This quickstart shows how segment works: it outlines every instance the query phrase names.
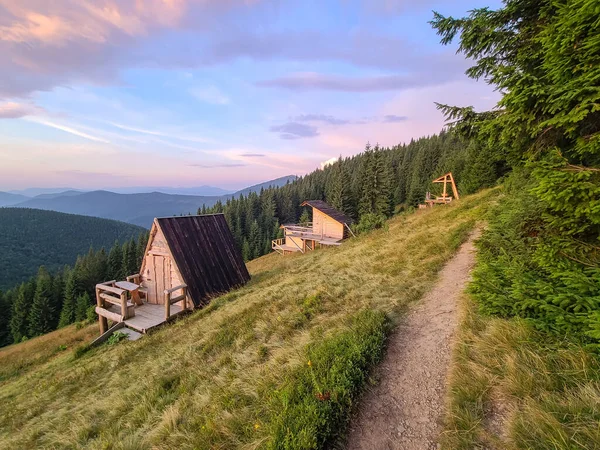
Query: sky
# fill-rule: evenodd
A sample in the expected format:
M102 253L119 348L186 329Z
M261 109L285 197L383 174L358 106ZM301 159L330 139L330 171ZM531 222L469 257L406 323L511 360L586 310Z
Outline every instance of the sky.
M0 0L0 191L33 187L69 187L87 189L134 186L212 186L235 189L289 174L304 175L331 159L360 153L367 143L391 146L441 131L445 121L433 102L488 109L498 101L498 95L486 82L470 80L464 73L471 63L456 53L456 45L442 46L429 23L435 10L445 15L461 16L475 7L497 7L500 0L294 0Z

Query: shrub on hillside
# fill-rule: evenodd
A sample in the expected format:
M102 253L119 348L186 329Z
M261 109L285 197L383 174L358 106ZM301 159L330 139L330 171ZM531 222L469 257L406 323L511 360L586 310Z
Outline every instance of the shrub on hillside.
M384 215L380 215L371 213L367 213L362 215L359 222L353 226L354 233L359 234L367 233L367 232L384 227L386 222L386 218Z
M553 241L559 238L548 225L546 209L539 201L532 189L536 184L527 171L514 174L507 186L507 193L489 219L489 227L484 233L479 243L479 262L475 271L471 290L485 313L509 317L517 316L531 319L538 329L600 339L598 310L600 306L600 269L580 262L564 251L557 251Z

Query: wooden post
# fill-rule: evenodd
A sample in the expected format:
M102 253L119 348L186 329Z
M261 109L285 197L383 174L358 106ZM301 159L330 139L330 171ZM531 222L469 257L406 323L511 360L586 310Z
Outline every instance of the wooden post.
M185 287L182 289L183 295L184 297L182 302L183 306L183 310L186 310L187 308L187 287Z
M460 199L452 173L449 174L449 175L453 192L453 194L456 200Z
M443 198L446 198L447 194L447 176L444 177L443 194Z
M170 316L170 293L167 291L166 290L164 294L165 314L165 320L168 320Z
M105 333L107 331L108 327L108 323L106 318L100 315L99 316L99 323L100 333L101 335ZM102 298L100 296L100 290L97 286L95 290L96 291L96 295L97 305L98 308L104 308L104 302Z
M121 309L121 314L124 320L128 318L127 305L127 291L123 291L120 295Z

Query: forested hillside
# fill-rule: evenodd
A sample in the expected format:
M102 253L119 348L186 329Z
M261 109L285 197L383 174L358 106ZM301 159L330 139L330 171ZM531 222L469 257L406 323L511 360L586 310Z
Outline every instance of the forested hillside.
M0 247L2 254L0 261L0 289L8 289L36 274L39 267L43 265L50 271L54 272L65 265L74 263L78 255L84 254L92 247L97 249L111 247L116 240L125 241L138 236L144 229L136 226L116 221L40 210L20 208L0 208Z
M358 231L382 224L384 220L395 212L416 206L424 201L426 191L439 192L439 186L432 185L431 180L449 171L453 172L461 194L470 194L483 187L491 186L509 171L503 155L466 138L460 138L451 133L442 133L390 148L368 145L363 153L349 158L343 158L322 170L317 170L283 187L267 189L234 199L229 199L226 203L218 202L211 208L200 208L199 213L224 213L246 260L250 260L271 251L271 240L278 237L280 224L309 220L308 213L299 206L305 200L325 200L358 221L356 227Z
M57 271L49 271L44 265L39 268L36 275L13 289L5 292L0 291L0 309L3 313L0 317L0 347L32 337L41 335L60 327L95 317L93 306L95 302L95 285L100 282L112 279L124 280L127 275L135 274L139 271L148 238L148 232L143 229L123 244L116 240L108 252L103 246L98 250L91 249L83 256L78 256L72 266L64 265Z

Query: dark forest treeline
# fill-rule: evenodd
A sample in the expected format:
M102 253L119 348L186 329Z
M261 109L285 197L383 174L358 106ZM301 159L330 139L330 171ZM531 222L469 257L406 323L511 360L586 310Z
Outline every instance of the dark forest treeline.
M413 207L423 202L427 190L435 191L440 188L430 184L433 178L451 171L457 181L459 191L463 194L471 193L483 187L491 186L509 170L502 157L483 146L461 139L450 133L443 132L438 135L414 140L408 144L387 148L367 146L364 152L350 158L341 158L335 163L322 170L317 170L283 187L266 189L259 192L229 200L224 204L219 202L212 208L200 208L199 213L224 213L245 259L250 260L271 251L271 241L279 236L281 223L293 223L306 220L308 212L299 205L305 200L325 200L357 221L372 221L378 217L388 217L398 210Z
M112 279L122 279L126 276L138 272L148 238L148 232L139 235L137 241L133 238L123 244L116 241L108 253L104 248L95 251L92 247L86 255L78 257L73 267L67 266L52 273L44 266L40 267L36 276L12 290L0 294L0 347L49 332L72 323L96 316L93 310L95 302L94 286L99 282Z
M124 242L139 235L144 229L135 225L108 219L26 208L0 208L0 247L2 254L0 261L0 289L9 289L35 275L39 267L43 265L52 273L67 264L73 264L77 257L91 247L98 248L109 247L117 240Z

